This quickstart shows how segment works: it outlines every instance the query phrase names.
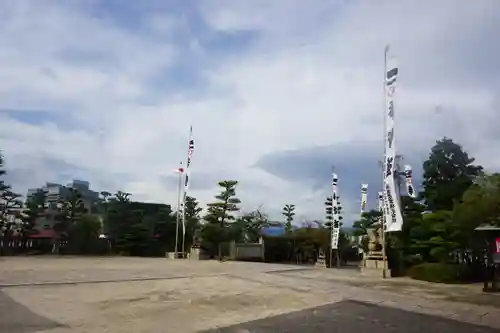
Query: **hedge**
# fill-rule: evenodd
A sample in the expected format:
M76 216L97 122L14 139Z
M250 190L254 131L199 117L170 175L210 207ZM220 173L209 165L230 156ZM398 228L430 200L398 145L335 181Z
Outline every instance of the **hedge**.
M408 272L408 276L417 280L440 283L460 283L472 281L474 274L473 270L470 266L457 264L437 263L424 263L422 264L416 265L410 268Z

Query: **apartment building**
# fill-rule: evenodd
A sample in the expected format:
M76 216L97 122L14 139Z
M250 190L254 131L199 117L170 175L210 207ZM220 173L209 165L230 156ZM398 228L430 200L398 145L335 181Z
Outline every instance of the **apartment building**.
M36 223L35 228L41 230L46 230L51 229L55 221L54 218L58 211L57 203L61 200L69 196L70 192L70 189L76 189L81 194L84 205L87 210L91 211L95 203L99 198L99 192L90 189L90 183L87 181L77 180L73 180L73 182L66 185L62 185L60 184L47 182L43 187L39 188L29 189L27 193L27 199L41 189L45 191L46 195L46 199L45 206L47 210L45 218L42 218Z

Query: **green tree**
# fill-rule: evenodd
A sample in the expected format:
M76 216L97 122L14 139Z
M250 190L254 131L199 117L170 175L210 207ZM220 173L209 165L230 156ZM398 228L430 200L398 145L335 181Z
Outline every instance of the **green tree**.
M114 199L121 203L129 203L130 201L130 193L119 190L115 193L114 198Z
M484 242L484 238L476 233L475 229L482 224L500 226L500 174L483 174L476 178L475 182L466 190L460 203L455 205L452 214L452 219L454 226L454 241L459 244L457 251L461 252L461 258L471 264L476 265L482 263L484 258L482 251L487 246Z
M75 223L70 225L68 229L68 240L69 246L72 252L82 254L92 254L97 248L98 240L101 228L101 224L98 215L85 214L80 217Z
M14 219L19 217L19 210L22 206L21 195L16 193L12 191L9 188L3 191L0 191L0 227L3 231L5 237L6 236L11 233L14 226Z
M35 193L28 197L25 203L25 210L23 216L23 236L26 238L31 234L38 232L34 229L38 220L46 217L46 198L47 192L42 189L38 189Z
M238 242L254 243L258 242L261 236L261 232L263 228L269 226L269 220L267 215L258 209L244 214L240 217L233 224L231 230L231 236L230 238Z
M288 233L292 232L293 228L292 227L292 222L294 218L295 214L295 205L291 204L287 204L283 207L282 212L282 214L285 218L286 223L285 224L285 231Z
M122 255L143 256L154 256L163 255L167 251L171 251L174 245L175 231L175 217L172 213L171 206L164 204L140 202L130 200L130 193L119 191L110 196L108 193L101 194L102 198L100 204L103 215L104 228L114 251Z
M423 204L408 196L402 196L401 201L403 220L403 224L401 232L395 233L386 233L387 241L387 252L388 256L393 256L390 258L397 258L398 264L398 268L404 268L405 265L420 263L421 257L419 253L414 251L414 248L411 247L412 241L412 230L415 228L419 228L422 224L422 218L425 208ZM423 239L428 238L431 236L423 234ZM397 252L388 253L393 250L396 250Z
M59 253L60 247L60 242L61 238L67 236L68 230L80 220L83 215L87 213L87 210L84 204L83 198L81 194L77 189L71 188L67 188L68 194L57 203L59 212L55 218L55 222L53 226L54 233L53 244L53 253Z
M123 221L127 221L128 217L127 215L130 208L129 204L130 202L130 193L119 191L112 196L103 196L103 200L101 205L104 216L103 220L104 228L114 246L119 237L125 225Z
M445 262L450 259L454 250L458 249L460 244L456 242L457 230L453 222L451 212L443 210L422 215L421 224L413 227L410 231L411 242L410 247L413 253L418 253L425 262Z
M150 231L143 221L143 217L140 211L129 211L127 215L127 220L124 221L124 227L120 231L119 237L116 241L116 249L120 254L136 256L141 256L147 253L148 248L150 244Z
M151 244L153 233L162 227L157 224L157 219L151 219L151 215L157 214L163 208L167 209L164 205L150 205L138 202L130 202L130 193L121 191L117 191L108 201L106 218L104 219L105 227L108 231L114 248L118 253L123 255L142 256L147 254ZM166 211L167 216L170 211Z
M112 197L111 193L107 191L102 191L99 193L99 197L98 199L94 204L92 211L97 214L101 216L105 216L107 212L108 209L109 201Z
M463 194L473 182L482 170L481 166L472 165L475 159L469 156L460 145L455 143L452 139L444 138L436 142L432 148L428 158L423 164L424 177L423 186L424 190L423 195L428 210L432 211L445 210L451 211L456 201L461 199Z
M380 219L382 215L382 213L378 210L373 209L367 212L363 212L361 215L361 219L353 223L353 234L356 236L360 236L367 235L367 230L374 227L377 223L380 223Z
M0 192L2 192L10 189L10 186L6 185L4 179L1 178L6 175L6 171L3 166L4 166L4 159L2 153L0 149Z
M190 196L186 196L185 207L186 232L185 237L185 245L184 252L188 252L192 245L196 243L199 235L201 225L200 222L200 214L203 208L199 207L199 203L195 198Z
M222 242L228 241L228 228L235 219L233 213L239 211L238 204L242 203L236 196L236 187L239 181L231 180L228 180L217 183L222 189L220 193L215 197L218 201L207 204L208 208L204 219L206 223L203 228L202 233L202 238L207 245L211 247L211 250L217 249L218 258L221 260L223 255L222 250Z
M149 229L153 228L154 231L152 235L158 243L159 249L157 252L171 252L174 248L176 227L175 220L175 216L173 213L170 205L158 205L156 210L148 211L145 212L144 220Z
M7 246L10 238L12 236L13 230L15 226L15 220L18 216L19 210L18 210L22 205L21 196L18 194L12 191L11 187L5 183L5 182L2 178L6 173L3 167L3 157L0 150L0 236L3 240L2 254Z
M373 209L367 212L363 212L361 215L361 219L353 223L353 235L361 238L360 245L364 252L364 253L368 253L368 239L367 237L368 233L368 229L373 228L379 224L381 220L382 213L378 210Z
M465 192L460 203L455 205L453 217L461 226L466 233L470 233L481 224L500 225L500 173L492 174L481 174Z

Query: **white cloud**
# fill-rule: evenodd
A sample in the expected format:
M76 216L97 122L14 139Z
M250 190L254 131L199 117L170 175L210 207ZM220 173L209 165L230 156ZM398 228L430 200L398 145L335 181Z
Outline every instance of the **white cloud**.
M9 1L1 3L0 44L0 109L38 109L74 119L71 129L55 121L29 125L6 115L0 118L0 144L12 166L17 161L35 166L48 157L88 170L89 180L97 187L104 187L103 175L123 182L122 189L136 194L137 198L175 203L176 188L161 183L160 179L185 158L188 126L193 123L196 142L192 177L202 173L241 180L240 194L247 208L262 204L272 210L286 203L295 203L300 216L321 217L323 196L299 182L285 181L252 167L262 155L285 149L294 149L364 140L379 142L382 122L382 60L384 44L390 42L401 63L400 92L397 97L398 143L409 153L425 149L441 135L450 135L479 154L482 162L500 168L493 155L491 128L498 119L494 112L500 87L497 68L485 69L500 56L500 50L492 46L495 35L486 35L500 28L496 18L500 4L493 0L474 2L432 1L325 1L317 3L298 1L206 1L201 8L187 8L185 13L197 10L205 22L194 21L193 16L154 11L146 14L142 28L124 26L102 16L95 16L84 5L48 1ZM243 31L249 31L253 38L237 55L226 53L221 45L216 53L208 43L221 33L237 36ZM191 65L203 81L200 92L193 95L189 85L176 88L177 69L183 61ZM205 202L215 193L215 189L193 191L193 195ZM347 204L354 213L358 203ZM467 131L467 125L474 125L476 129Z

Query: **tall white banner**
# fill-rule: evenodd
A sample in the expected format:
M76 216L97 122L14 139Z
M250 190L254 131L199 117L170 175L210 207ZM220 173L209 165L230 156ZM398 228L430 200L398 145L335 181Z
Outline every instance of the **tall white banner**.
M361 187L361 214L365 211L367 203L367 198L368 184L362 184Z
M384 173L384 199L386 206L386 213L384 217L385 223L385 228L386 232L401 231L403 222L401 211L398 203L395 179L395 161L396 157L395 136L395 125L394 116L395 108L394 101L396 89L396 82L398 74L398 68L395 59L387 57L387 49L386 52L386 66L385 87L386 109L386 125L385 148Z
M332 175L332 203L333 219L331 227L331 249L337 249L339 240L340 230L340 221L338 193L337 187L338 183L338 176L335 172Z
M186 167L184 170L185 174L184 175L185 182L184 185L184 189L181 213L182 211L182 216L183 238L186 233L186 201L189 184L190 168L194 149L193 130L191 125L189 132L189 140L188 145L187 160Z
M413 185L412 180L412 169L410 165L405 165L404 173L406 182L407 191L408 195L412 198L416 198L416 192Z

